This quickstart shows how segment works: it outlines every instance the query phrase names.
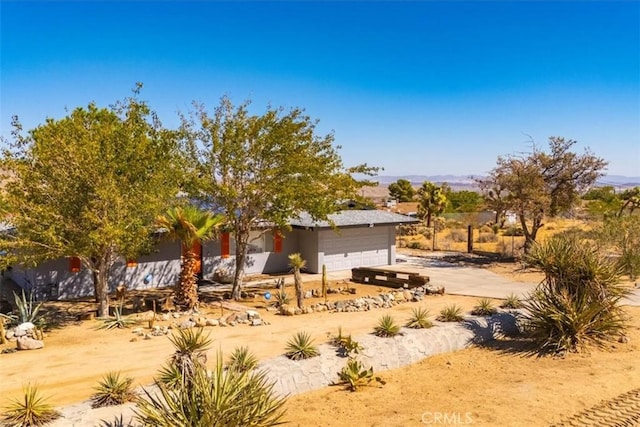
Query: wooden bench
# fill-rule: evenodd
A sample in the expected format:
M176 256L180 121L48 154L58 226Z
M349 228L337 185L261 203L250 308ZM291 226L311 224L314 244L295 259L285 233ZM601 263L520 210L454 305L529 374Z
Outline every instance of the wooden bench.
M382 268L368 267L359 267L357 268L352 268L352 281L365 284L372 284L395 288L412 288L422 286L429 282L429 277L420 275L419 273L394 271Z

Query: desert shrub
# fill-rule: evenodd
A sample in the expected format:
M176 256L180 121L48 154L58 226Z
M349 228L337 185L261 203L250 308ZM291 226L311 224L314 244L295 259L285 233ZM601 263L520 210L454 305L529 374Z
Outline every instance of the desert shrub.
M397 240L397 244L398 248L405 248L407 245L407 243L405 239L404 238L400 238Z
M460 229L453 229L449 231L448 237L449 239L455 242L466 242L467 240L467 234L466 230Z
M602 242L606 247L619 255L617 263L621 270L633 280L640 276L640 217L636 216L627 216L620 218L613 218L609 219L594 233L596 238Z
M495 314L497 311L490 299L486 298L482 298L484 299L480 299L471 312L472 315L483 316L489 316Z
M526 260L532 266L540 269L545 275L545 279L524 304L528 312L526 319L526 330L537 342L540 353L550 352L554 353L586 349L591 344L601 346L607 341L615 338L624 331L626 324L626 317L620 306L621 299L629 292L619 284L619 273L616 264L600 255L597 250L578 239L564 236L559 236L533 247Z
M432 240L433 238L433 228L428 227L430 228L425 227L422 233L421 233L424 238L428 240Z
M378 323L374 330L375 335L382 337L392 337L398 335L400 332L400 327L390 315L385 315L380 318Z
M411 241L407 243L407 248L412 249L422 249L422 244L418 241Z
M428 309L422 308L413 308L411 317L409 319L406 324L406 327L416 329L420 329L429 328L433 326L432 322L428 319L430 314Z
M432 225L434 228L436 232L440 232L447 228L447 224L445 219L441 217L434 217L436 218L432 218Z
M451 305L444 307L440 312L436 320L443 322L459 322L463 320L462 309L461 307L455 304L451 304Z
M495 234L497 235L499 232L500 228L499 224L493 224L491 227L491 231Z
M487 233L479 233L479 234L475 241L478 243L491 243L498 242L499 240L498 236L495 234L491 232Z
M485 224L478 228L479 232L480 233L493 233L493 232L492 228L488 225Z
M373 382L383 385L386 383L379 377L375 377L372 366L367 369L356 359L350 358L347 362L346 366L338 373L339 381L336 385L345 385L348 390L352 391L356 391L361 387L369 385Z
M231 369L241 371L241 372L250 371L256 368L258 364L258 360L255 356L249 349L246 345L241 347L237 347L231 354L227 363L226 369Z
M277 306L282 307L283 305L287 305L291 302L290 298L286 292L284 288L282 288L277 290L274 294L274 298Z
M28 385L23 389L24 394L22 398L13 400L9 405L5 407L5 411L1 418L3 426L12 427L43 426L51 422L60 417L60 413L53 408L39 392L37 386L33 385Z
M398 235L401 236L414 236L421 233L418 232L418 226L411 224L408 225L402 225L398 226Z
M108 406L121 405L125 403L135 401L137 396L132 387L133 378L127 377L121 377L120 373L116 372L110 372L105 375L96 388L96 392L90 398L92 408L96 408Z
M523 304L520 298L516 295L512 293L512 294L508 295L504 302L502 303L500 307L502 308L509 309L517 309L522 308Z
M269 382L264 372L229 370L224 370L222 353L218 353L213 371L207 372L205 365L195 364L188 381L184 381L174 388L168 387L162 383L157 383L159 389L158 393L145 390L145 396L138 400L136 411L136 418L142 425L163 427L184 426L230 427L253 426L272 426L282 424L284 399L276 396L273 390L273 383Z
M299 360L314 357L319 355L318 348L314 345L312 340L307 332L298 332L288 341L285 355L292 360Z
M522 228L514 226L509 227L503 231L503 235L506 236L523 236L524 234Z

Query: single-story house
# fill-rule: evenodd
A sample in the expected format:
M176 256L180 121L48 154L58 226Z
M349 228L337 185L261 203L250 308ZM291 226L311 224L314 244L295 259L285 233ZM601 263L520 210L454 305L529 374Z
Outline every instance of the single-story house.
M354 267L392 265L396 260L395 243L397 225L417 222L414 218L379 210L344 210L329 216L335 228L327 221L315 221L308 215L304 214L290 222L291 230L275 231L253 230L245 270L247 274L286 272L290 269L288 265L288 254L299 252L307 262L307 272L320 273L324 264L328 271L348 270ZM15 266L10 272L11 278L23 288L30 289L54 299L65 299L93 295L92 273L81 266L77 257L46 261L32 270ZM110 291L114 291L120 283L131 289L141 289L174 285L178 281L180 270L181 246L180 242L160 240L153 253L131 260L120 259L113 267L109 276ZM235 269L235 241L229 233L223 233L218 239L205 242L195 250L200 253L200 278L212 280L220 275L229 277Z

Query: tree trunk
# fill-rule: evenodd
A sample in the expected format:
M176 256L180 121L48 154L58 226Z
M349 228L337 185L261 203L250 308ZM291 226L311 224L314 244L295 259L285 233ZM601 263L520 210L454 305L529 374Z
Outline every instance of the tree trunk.
M298 308L303 309L304 307L304 296L302 283L302 279L299 268L294 268L294 283L297 302Z
M196 271L198 261L196 255L193 251L188 250L182 260L180 279L175 290L177 303L185 306L189 309L192 309L198 306L198 295Z
M428 212L427 215L427 225L425 226L430 227L431 225L431 212Z
M106 263L96 258L93 263L94 264L92 270L93 274L95 297L98 306L97 313L98 317L109 317L109 303L108 280L108 269Z
M247 242L243 241L247 238L241 238L236 241L236 250L235 267L234 278L231 297L237 301L241 299L241 294L244 276L245 274L245 262L246 260L248 247Z

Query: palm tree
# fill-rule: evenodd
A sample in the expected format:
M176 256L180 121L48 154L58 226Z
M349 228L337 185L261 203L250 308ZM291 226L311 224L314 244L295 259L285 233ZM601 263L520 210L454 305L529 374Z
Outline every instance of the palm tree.
M156 218L156 224L168 231L167 238L174 240L178 240L182 242L183 255L181 261L181 268L180 279L176 286L176 302L191 309L198 305L197 281L197 273L199 269L199 263L198 254L193 250L195 246L213 237L224 219L221 215L214 215L210 212L204 211L194 206L189 205L184 207L176 207L169 210L163 215Z
M304 297L302 285L302 278L300 272L301 269L305 268L307 262L302 258L300 253L295 253L288 256L289 260L289 265L293 268L294 272L294 283L298 308L302 309L304 305L303 300Z

